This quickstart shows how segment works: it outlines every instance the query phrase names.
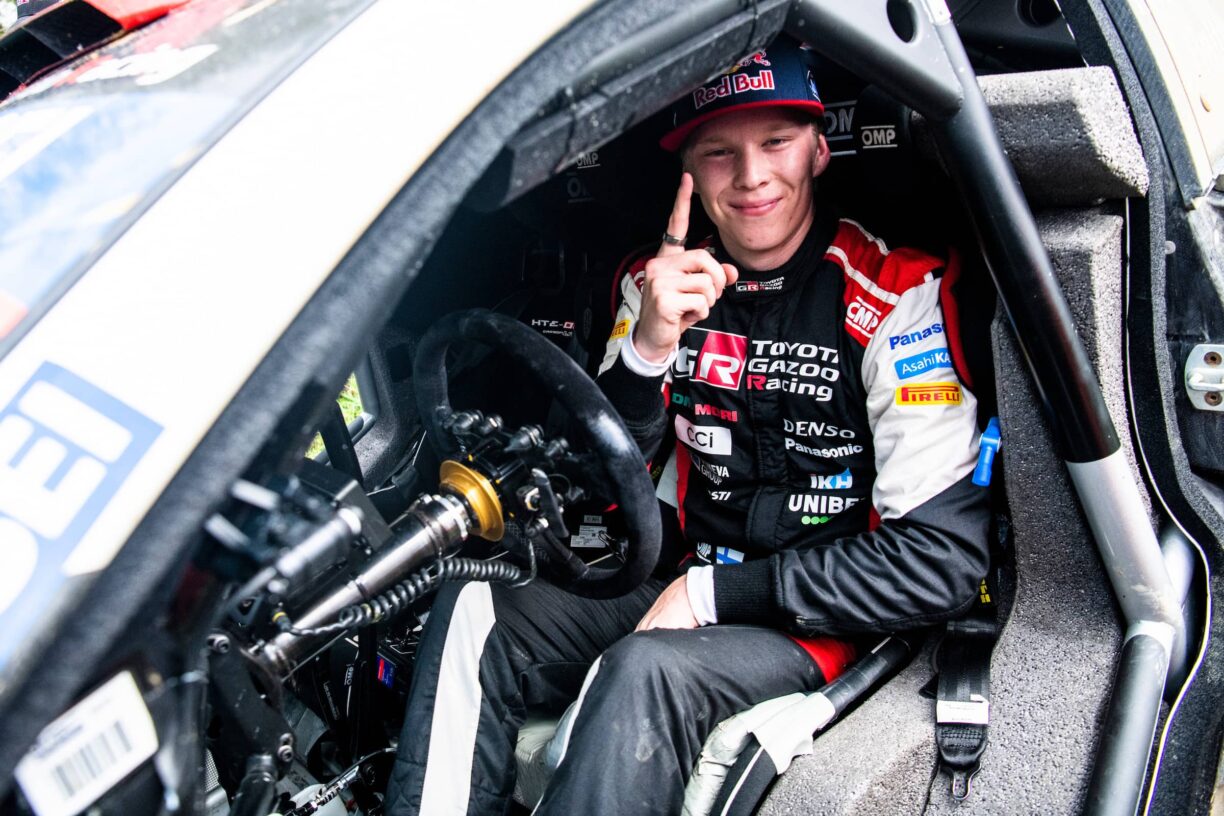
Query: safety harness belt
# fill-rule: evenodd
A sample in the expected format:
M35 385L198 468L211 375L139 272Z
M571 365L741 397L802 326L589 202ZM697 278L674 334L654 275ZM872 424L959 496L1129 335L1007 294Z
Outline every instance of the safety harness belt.
M940 770L947 772L951 779L951 796L961 802L969 795L972 777L978 772L982 755L986 747L990 705L989 698L990 664L993 648L997 638L997 623L992 619L976 616L967 619L948 623L945 638L940 648L940 665L936 709L936 740L939 753Z
M990 708L990 664L999 633L997 581L1008 531L1008 520L996 516L991 535L991 568L980 584L978 599L973 612L963 619L947 623L944 637L939 647L935 734L939 757L939 770L949 774L951 785L951 795L958 803L968 797L973 777L977 772L987 744Z

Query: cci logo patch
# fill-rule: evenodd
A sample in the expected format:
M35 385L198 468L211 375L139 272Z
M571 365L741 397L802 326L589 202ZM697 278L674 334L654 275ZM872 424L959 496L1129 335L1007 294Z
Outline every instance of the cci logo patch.
M163 429L156 423L60 366L45 362L0 412L0 535L8 554L34 553L37 557L25 579L56 580L61 562L82 538ZM7 582L9 592L0 592L0 613L27 581Z
M738 391L743 376L747 354L747 340L745 336L715 331L706 331L706 338L697 355L692 379L715 387Z
M901 386L895 389L895 404L900 405L924 406L939 405L953 405L962 403L962 394L959 384L955 382L936 382Z
M949 352L945 347L899 360L894 363L896 373L900 379L907 379L929 370L945 368L951 368L952 363Z
M711 455L730 455L732 451L731 431L727 428L695 425L685 418L677 414L674 425L677 436L684 444L693 449Z

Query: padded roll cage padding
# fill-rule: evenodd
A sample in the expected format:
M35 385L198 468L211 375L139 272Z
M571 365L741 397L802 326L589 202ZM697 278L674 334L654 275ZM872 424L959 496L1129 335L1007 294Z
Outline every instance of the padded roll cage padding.
M612 568L580 564L577 572L551 579L565 590L591 598L615 598L635 588L653 571L658 559L662 536L661 519L648 469L627 428L600 389L572 359L546 338L511 317L478 308L449 315L438 321L421 340L413 367L419 414L436 451L444 458L459 447L442 422L452 411L448 394L447 353L452 344L467 341L490 345L527 369L544 389L564 407L603 465L612 496L623 511L629 541L624 563Z

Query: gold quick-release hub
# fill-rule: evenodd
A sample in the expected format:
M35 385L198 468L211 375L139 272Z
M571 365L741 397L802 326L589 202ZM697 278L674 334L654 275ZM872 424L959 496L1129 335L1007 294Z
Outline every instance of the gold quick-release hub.
M473 534L490 541L500 541L504 535L505 530L501 504L493 484L482 474L465 465L453 460L444 460L440 468L440 483L442 487L462 497L470 508L476 523Z

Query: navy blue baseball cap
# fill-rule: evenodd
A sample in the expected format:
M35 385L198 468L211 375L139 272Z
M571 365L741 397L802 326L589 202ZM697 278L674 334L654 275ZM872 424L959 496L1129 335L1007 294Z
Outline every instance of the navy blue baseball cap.
M718 78L698 88L673 104L673 128L659 141L663 149L675 152L696 128L717 116L734 111L760 107L786 107L808 111L814 116L823 116L824 108L819 95L806 49L794 40L784 36L777 39L765 49L754 53L743 59Z

